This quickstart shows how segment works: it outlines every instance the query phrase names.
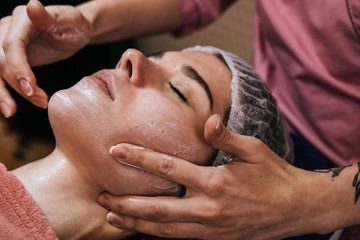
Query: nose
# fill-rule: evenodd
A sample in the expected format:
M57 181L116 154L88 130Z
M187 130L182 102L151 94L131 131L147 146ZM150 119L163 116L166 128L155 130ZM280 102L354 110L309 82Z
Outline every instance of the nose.
M126 71L129 77L129 80L132 85L139 87L145 86L145 84L150 83L152 78L156 71L156 64L152 62L139 51L135 49L129 49L124 52L119 62L115 68L124 71Z

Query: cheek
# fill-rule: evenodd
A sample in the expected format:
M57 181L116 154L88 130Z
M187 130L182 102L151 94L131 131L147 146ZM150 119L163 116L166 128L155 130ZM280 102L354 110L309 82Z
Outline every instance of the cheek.
M49 104L49 114L57 141L69 154L80 154L77 159L82 159L87 162L78 161L86 167L88 174L95 176L100 185L111 193L134 193L134 189L140 193L153 194L170 191L175 185L159 178L141 173L131 169L125 169L108 154L110 147L118 143L130 143L143 146L161 152L183 158L200 165L204 164L207 156L211 153L211 149L197 133L198 127L195 127L193 116L165 98L150 92L145 92L136 96L126 96L132 101L121 101L109 103L101 97L87 98L91 96L69 91L63 91L52 98ZM129 189L124 189L127 185Z
M203 126L200 124L195 124L195 115L177 105L154 91L145 91L131 95L122 94L126 98L113 102L109 102L97 94L92 94L90 90L87 93L74 91L71 89L56 94L51 100L49 106L49 114L56 138L58 143L69 143L66 145L77 145L77 151L83 149L90 156L99 159L105 159L109 157L108 152L111 146L120 143L129 143L146 147L151 149L188 160L197 164L203 165L211 150L205 143L203 136Z
M138 98L131 103L132 104L127 106L126 115L126 120L130 126L128 129L128 138L132 138L132 143L136 144L162 152L171 155L177 156L182 158L200 163L202 159L195 158L204 148L205 143L197 134L197 130L195 126L193 117L189 111L183 109L166 98L165 97L143 94ZM131 136L137 136L134 138Z

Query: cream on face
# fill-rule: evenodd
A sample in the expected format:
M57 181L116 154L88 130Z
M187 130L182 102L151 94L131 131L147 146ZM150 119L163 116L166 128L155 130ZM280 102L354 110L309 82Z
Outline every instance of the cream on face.
M103 189L116 194L136 193L143 194L156 194L166 189L174 187L167 182L154 176L118 163L108 153L111 146L120 143L131 143L184 158L197 164L204 164L206 160L214 150L206 144L203 138L203 126L208 117L215 112L223 116L226 108L230 105L230 85L231 73L219 59L209 54L198 52L169 52L160 58L147 58L136 50L129 50L123 54L119 63L115 69L102 71L89 77L84 78L71 88L57 92L51 99L49 105L49 116L56 138L58 147L82 169L82 174L89 176ZM214 98L214 106L211 110L207 92L197 82L185 75L182 71L184 65L193 67L208 84ZM186 96L186 102L181 98L178 92Z

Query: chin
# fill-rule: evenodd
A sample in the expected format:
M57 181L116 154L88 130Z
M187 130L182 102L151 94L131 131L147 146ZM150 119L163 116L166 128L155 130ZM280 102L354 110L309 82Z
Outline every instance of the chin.
M57 146L60 146L75 145L80 151L83 146L80 144L90 145L91 141L88 140L94 137L88 134L92 134L96 131L91 131L87 129L86 120L86 115L80 111L73 98L68 94L67 90L63 90L57 92L50 98L48 108L48 113L50 124L52 128L56 141Z

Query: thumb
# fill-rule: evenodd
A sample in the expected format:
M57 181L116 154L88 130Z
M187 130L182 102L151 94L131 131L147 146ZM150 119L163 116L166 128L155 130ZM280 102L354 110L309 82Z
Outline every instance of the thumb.
M205 124L204 137L207 142L215 148L231 154L234 160L240 160L248 162L257 162L260 149L267 149L267 146L260 140L254 137L236 134L227 129L224 125L219 115L215 114L210 116Z
M38 0L30 0L26 8L28 16L35 28L45 31L49 31L53 30L56 26L56 21L45 8Z

